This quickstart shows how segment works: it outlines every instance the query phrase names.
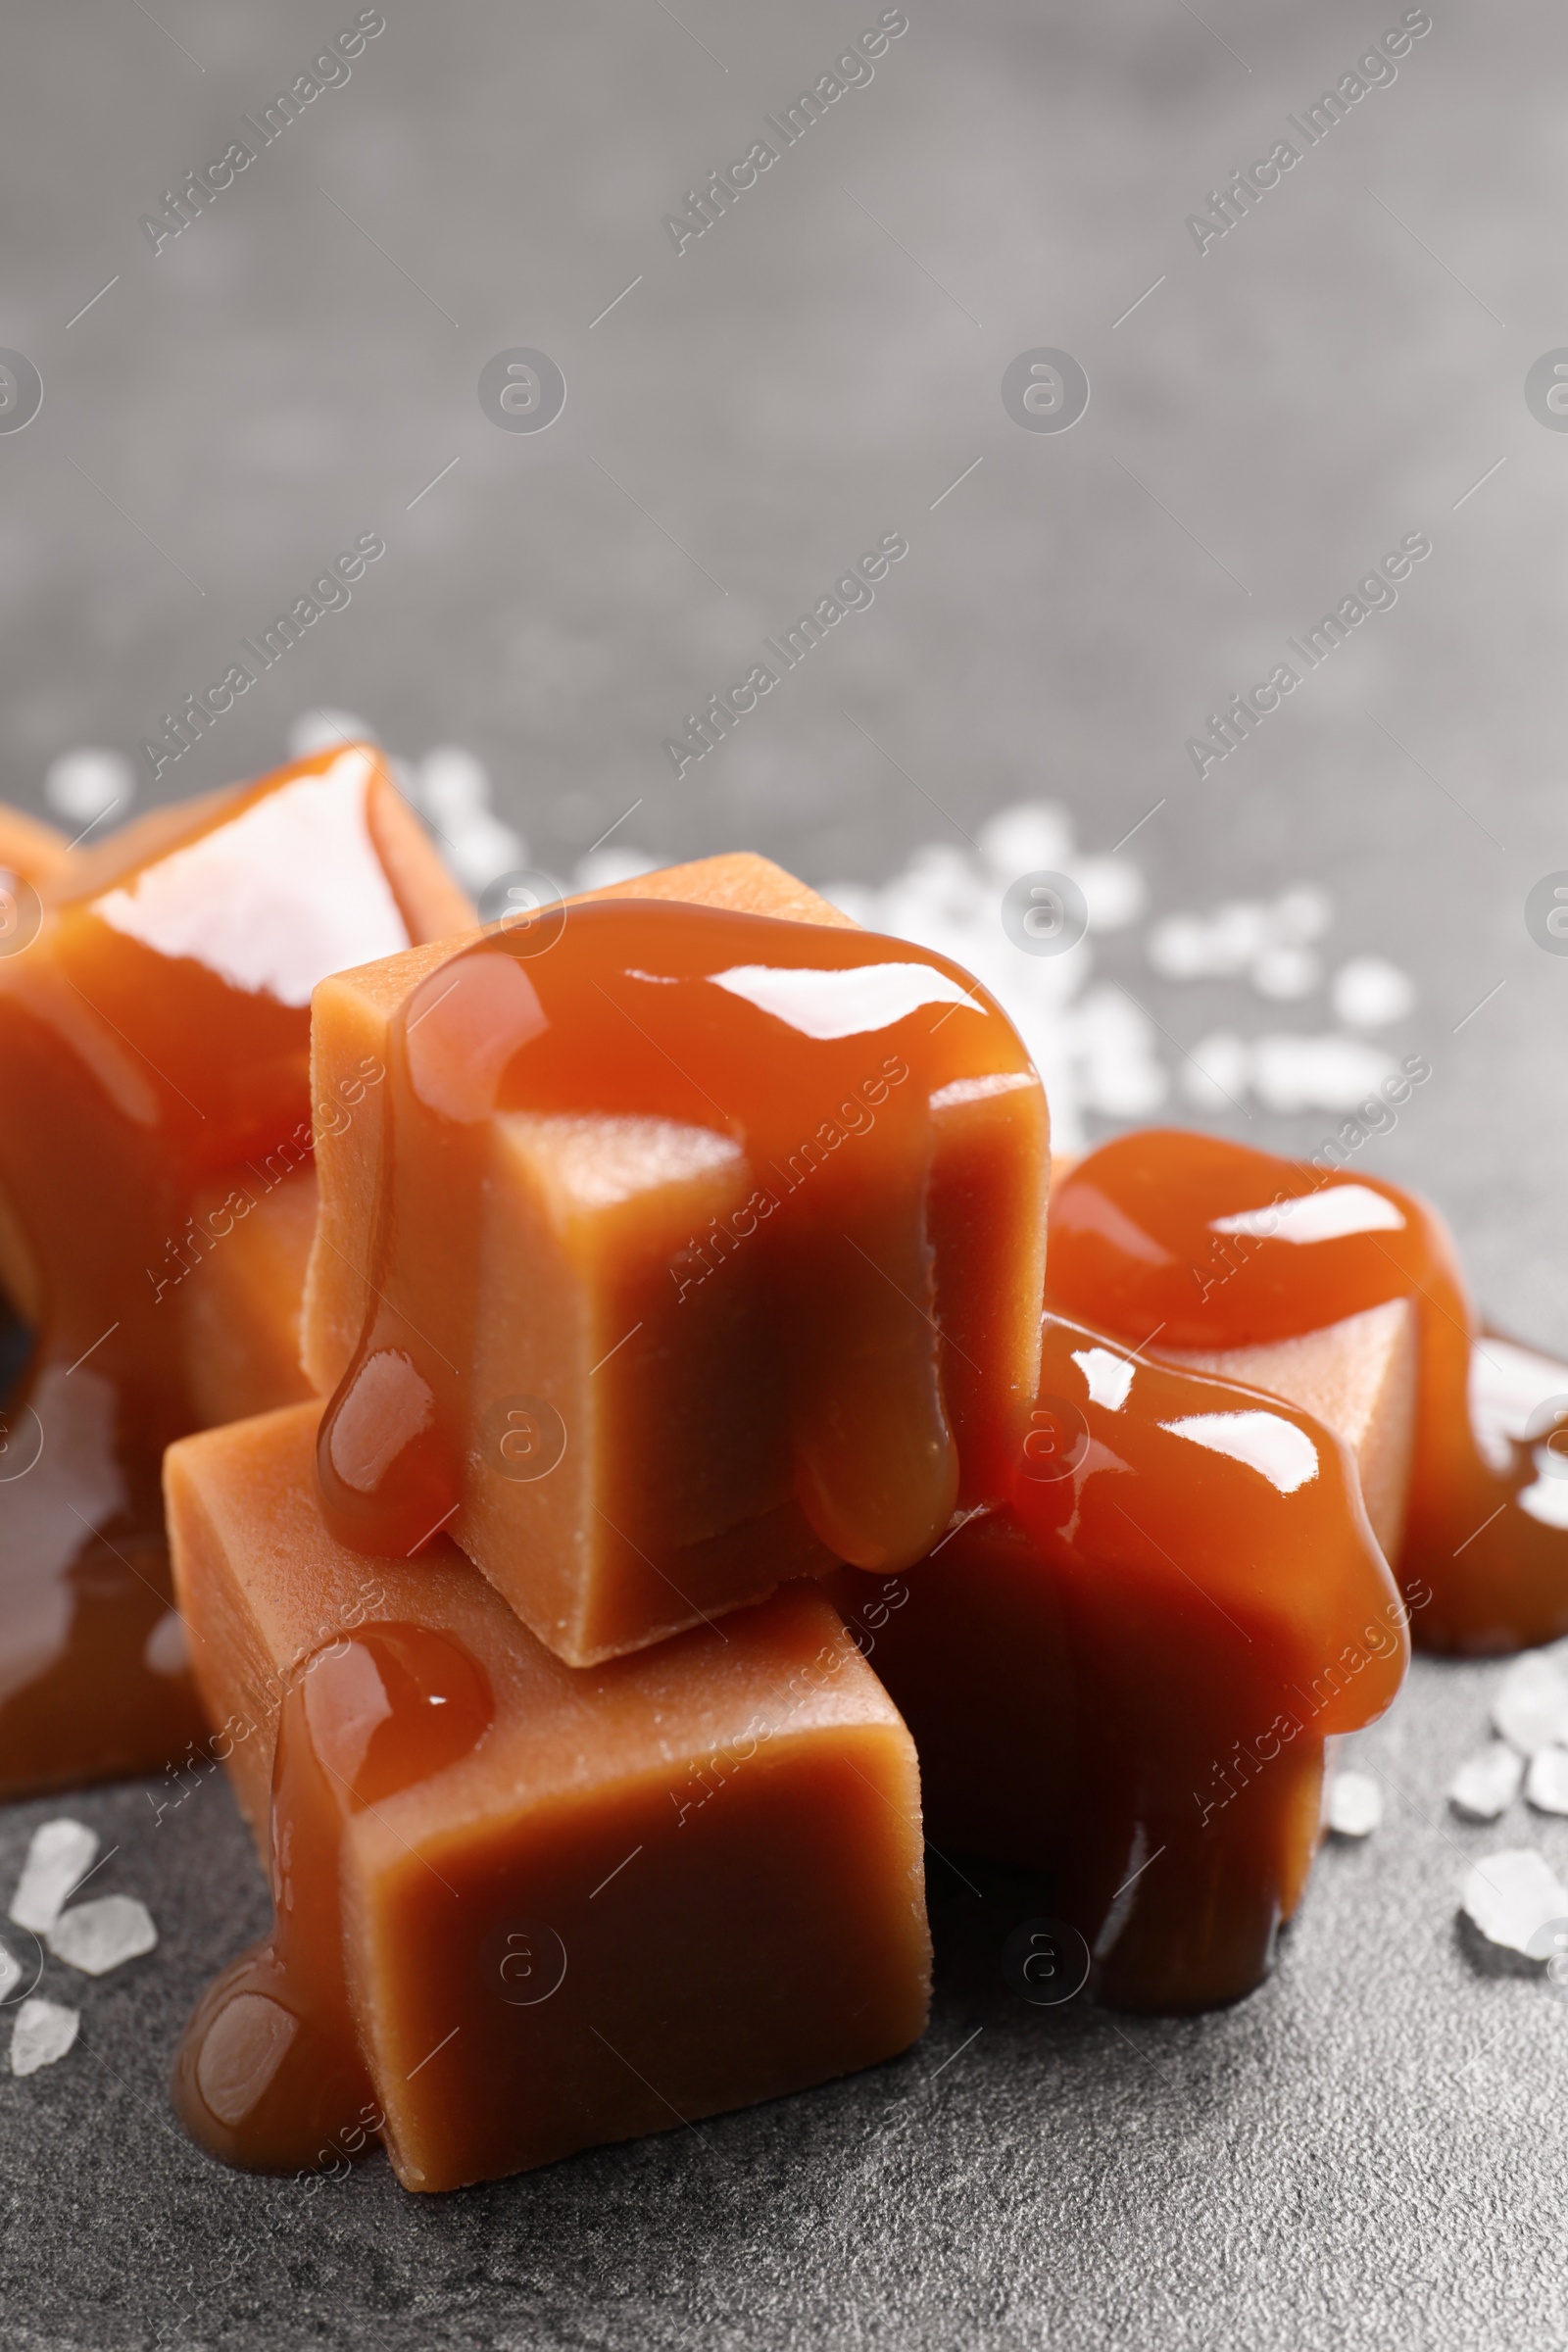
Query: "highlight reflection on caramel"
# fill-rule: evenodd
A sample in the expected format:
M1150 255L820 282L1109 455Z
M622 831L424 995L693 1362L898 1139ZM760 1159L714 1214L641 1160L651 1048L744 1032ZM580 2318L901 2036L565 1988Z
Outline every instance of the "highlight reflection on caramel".
M322 1426L319 1471L330 1526L344 1544L406 1555L444 1528L466 1546L539 1634L576 1663L626 1648L839 1556L868 1567L908 1565L940 1535L958 1496L985 1493L1034 1381L1033 1314L1017 1274L1037 1270L1045 1183L1043 1100L1023 1048L991 998L944 958L859 932L700 906L624 899L559 909L556 934L499 931L415 974L389 1023L368 1318ZM571 1561L599 1514L663 1584L649 1595L624 1587L586 1627L570 1609ZM495 1437L487 1424L510 1395L554 1426L567 1465L551 1486L480 1476ZM613 1217L683 1184L724 1212L681 1247ZM628 1398L628 1442L613 1471L635 1521L582 1476L613 1396ZM950 1127L973 1134L1001 1097L1031 1106L989 1151L1017 1172L1004 1192L974 1143L943 1148ZM585 1336L580 1305L595 1282L626 1298L624 1326ZM334 1004L352 974L318 1004L318 1071L333 1068ZM703 1588L703 1544L739 1550Z
M1152 1131L1119 1138L1079 1161L1054 1191L1050 1219L1048 1300L1059 1311L1092 1320L1124 1342L1172 1349L1225 1348L1287 1338L1393 1298L1408 1299L1416 1317L1419 1348L1417 1427L1407 1524L1396 1567L1407 1592L1418 1579L1433 1597L1415 1618L1416 1641L1434 1650L1492 1655L1568 1633L1568 1524L1555 1511L1559 1494L1520 1446L1495 1463L1484 1456L1471 1422L1472 1384L1484 1391L1492 1367L1451 1238L1431 1204L1384 1180L1317 1169L1200 1134Z
M5 1402L0 1462L0 1794L156 1769L204 1730L172 1601L159 1484L162 1450L203 1418L189 1377L183 1298L202 1276L193 1206L206 1184L253 1200L270 1189L270 1169L310 1158L309 1004L314 983L344 960L389 952L463 917L465 905L399 803L377 753L351 746L232 793L150 814L40 878L35 932L0 957L0 1285L34 1336L29 1362Z

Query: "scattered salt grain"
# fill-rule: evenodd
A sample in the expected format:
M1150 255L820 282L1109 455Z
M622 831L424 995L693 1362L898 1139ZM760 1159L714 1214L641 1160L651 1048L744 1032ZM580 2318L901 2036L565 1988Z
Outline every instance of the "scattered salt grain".
M346 743L376 740L375 730L355 713L328 708L317 708L301 712L288 728L286 741L289 758L296 760L309 759Z
M100 1839L90 1828L70 1818L58 1818L42 1824L32 1838L9 1913L14 1922L35 1935L46 1936L52 1929L71 1893L93 1865Z
M84 826L108 813L117 804L127 813L137 786L129 763L121 754L101 749L85 748L66 753L54 760L46 773L44 799L52 812L74 826Z
M1233 977L1244 971L1270 943L1268 911L1261 904L1235 902L1221 906L1212 917L1175 915L1153 925L1145 946L1150 962L1162 976L1173 979Z
M1533 1849L1508 1849L1486 1858L1471 1869L1464 1884L1462 1910L1485 1939L1497 1948L1533 1958L1532 1941L1548 1924L1568 1916L1568 1894L1542 1855Z
M458 826L469 818L489 813L491 807L491 785L487 769L475 756L460 747L442 746L428 752L417 767L416 793L420 806L438 826Z
M1072 858L1073 841L1071 820L1062 808L1051 803L1027 803L1000 811L985 821L979 830L977 846L992 875L1009 883L1020 874L1064 869Z
M1384 1052L1361 1041L1330 1035L1312 1036L1285 1034L1261 1037L1253 1043L1250 1055L1252 1086L1265 1108L1283 1113L1313 1109L1351 1110L1395 1071L1393 1062Z
M1543 1748L1532 1758L1525 1783L1525 1795L1530 1804L1541 1811L1556 1815L1568 1815L1568 1748L1553 1745Z
M490 813L482 811L447 825L435 819L448 862L466 887L477 893L506 872L522 868L528 855L525 841L517 831Z
M1496 1820L1519 1792L1523 1771L1522 1759L1508 1744L1496 1740L1462 1765L1447 1788L1447 1796L1454 1810L1466 1818L1480 1822Z
M1242 1102L1248 1090L1250 1062L1246 1041L1232 1032L1214 1032L1200 1042L1183 1064L1181 1084L1188 1099L1200 1106L1216 1105L1223 1102Z
M10 2047L10 2067L14 2076L26 2077L62 2059L72 2049L79 2031L80 2015L76 2010L38 1996L24 2001L16 2018Z
M1086 902L1091 930L1102 933L1125 928L1140 918L1147 904L1147 887L1140 870L1117 856L1073 858L1067 866L1082 891Z
M1496 1730L1509 1744L1527 1757L1551 1744L1568 1744L1568 1683L1550 1659L1536 1651L1518 1657L1507 1671L1494 1700L1493 1719Z
M1319 986L1322 978L1322 965L1316 955L1306 948L1290 945L1276 945L1265 950L1254 961L1251 974L1253 984L1260 994L1276 1001L1293 1001L1307 997Z
M1326 1826L1334 1835L1358 1839L1368 1837L1380 1824L1383 1816L1383 1797L1379 1784L1368 1775L1352 1771L1345 1771L1336 1775L1329 1787L1326 1809Z
M55 1956L87 1974L98 1977L154 1948L158 1940L157 1930L148 1909L138 1899L111 1894L63 1911L48 1935L49 1947Z
M579 862L574 874L572 887L579 891L611 887L657 868L661 862L660 858L634 847L613 844L588 854Z
M1287 891L1275 902L1271 910L1271 926L1275 939L1284 944L1305 945L1322 937L1332 922L1332 903L1327 893L1316 884L1300 884Z
M1376 1028L1400 1020L1411 1010L1415 1002L1415 987L1405 972L1380 956L1364 956L1350 959L1336 973L1332 985L1332 1002L1336 1017L1354 1028Z

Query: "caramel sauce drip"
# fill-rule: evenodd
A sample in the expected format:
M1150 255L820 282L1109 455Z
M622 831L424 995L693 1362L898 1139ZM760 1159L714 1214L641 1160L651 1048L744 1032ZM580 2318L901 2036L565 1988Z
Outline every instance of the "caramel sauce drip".
M315 759L191 814L159 810L104 849L73 858L41 890L38 928L0 959L0 1264L33 1340L0 1414L0 1795L159 1770L207 1731L174 1616L160 1487L164 1447L200 1424L187 1388L180 1323L182 1285L220 1239L192 1231L196 1188L224 1171L247 1205L310 1156L309 1000L313 982L350 958L393 952L409 938L368 832L367 786L374 755L358 750Z
M225 2163L262 2172L316 2171L361 2155L378 2134L381 2123L349 2003L345 1969L341 1852L345 1823L471 1753L494 1718L493 1694L484 1669L452 1636L409 1624L383 1623L344 1636L307 1659L283 1697L274 1756L270 1830L273 1923L270 1934L237 1957L204 1993L181 2037L173 2069L173 2103L186 2130L208 2152Z
M390 1053L388 1113L370 1277L373 1305L355 1357L323 1419L318 1459L328 1525L339 1541L365 1552L409 1556L457 1511L464 1446L488 1399L474 1396L468 1371L479 1269L478 1224L490 1120L510 1110L639 1114L707 1128L743 1149L760 1196L756 1232L783 1371L800 1506L814 1532L841 1557L871 1569L912 1563L947 1525L957 1490L957 1459L945 1402L925 1208L933 1094L953 1081L1030 1069L1010 1025L980 988L945 958L868 934L661 901L621 901L564 908L522 931L490 933L429 976L398 1013ZM846 1148L825 1152L814 1139L855 1103ZM875 1119L854 1100L874 1077Z
M1048 1302L1137 1347L1215 1349L1292 1338L1394 1298L1410 1301L1418 1329L1418 1419L1406 1535L1398 1567L1407 1593L1420 1596L1413 1627L1421 1647L1467 1654L1495 1654L1568 1633L1568 1529L1533 1515L1543 1485L1528 1447L1516 1446L1505 1469L1484 1458L1471 1422L1472 1380L1484 1385L1489 1373L1485 1342L1449 1234L1431 1206L1392 1183L1347 1171L1328 1172L1217 1139L1177 1131L1149 1131L1117 1139L1079 1161L1054 1192L1050 1213Z
M1096 1330L1045 1316L1041 1391L1005 1502L966 1519L911 1576L865 1589L841 1575L834 1596L866 1631L865 1649L917 1740L927 1833L940 1850L956 1848L1047 1875L1049 1892L1036 1904L1076 1931L1092 1995L1114 2006L1164 2014L1207 2009L1250 1992L1267 1973L1280 1926L1296 1909L1317 1842L1324 1739L1375 1720L1396 1694L1408 1658L1407 1613L1366 1518L1353 1469L1343 1447L1305 1414L1260 1395L1130 1353Z

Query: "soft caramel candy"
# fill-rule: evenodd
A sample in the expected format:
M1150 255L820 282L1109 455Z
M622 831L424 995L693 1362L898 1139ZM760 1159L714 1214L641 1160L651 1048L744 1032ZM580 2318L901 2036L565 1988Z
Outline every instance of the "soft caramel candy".
M0 1285L35 1337L29 1369L8 1402L0 1487L0 1790L6 1793L156 1767L202 1728L197 1700L174 1641L158 1482L163 1447L204 1418L187 1374L186 1300L214 1276L214 1257L245 1255L242 1224L198 1223L198 1197L246 1189L259 1200L311 1154L310 991L332 968L421 940L472 915L397 794L378 753L353 745L231 793L149 813L96 847L75 851L37 888L36 929L0 961ZM347 1075L317 1114L328 1125L350 1117Z
M327 1534L316 1486L317 1403L192 1437L169 1451L170 1536L200 1684L274 1886L274 1929L206 1994L180 2045L174 2092L186 2128L217 2156L263 2170L330 2166L379 2132L406 2187L443 2190L778 2095L892 2056L924 2029L929 1972L917 1771L907 1732L817 1588L798 1585L757 1608L591 1671L568 1669L532 1638L465 1557L443 1541L414 1563L348 1552Z
M1482 1334L1449 1233L1430 1203L1378 1178L1292 1161L1199 1134L1154 1131L1122 1137L1081 1159L1054 1192L1050 1224L1049 1302L1136 1346L1207 1350L1279 1344L1394 1298L1407 1301L1417 1329L1416 1423L1405 1528L1395 1564L1404 1586L1428 1595L1411 1619L1417 1643L1431 1649L1490 1655L1568 1633L1568 1515L1555 1440L1568 1375L1510 1438L1505 1413L1492 1413L1522 1351Z
M368 1060L389 1072L363 1117L318 1144L320 1212L307 1299L306 1369L331 1397L319 1462L328 1524L345 1544L402 1556L447 1530L556 1653L579 1666L637 1647L845 1558L866 1567L909 1565L937 1539L955 1507L997 1491L1034 1393L1049 1155L1044 1092L1009 1023L979 987L942 957L859 931L763 859L734 857L648 877L616 894L332 978L317 992L313 1037L318 1094Z
M1140 1358L1095 1332L1047 1317L1041 1393L1005 1506L976 1513L906 1577L874 1581L843 1570L831 1588L916 1739L931 1839L1051 1873L1048 1909L1086 1940L1096 1995L1125 2008L1174 2012L1211 2007L1247 1992L1266 1974L1277 1929L1298 1903L1317 1839L1324 1739L1373 1721L1396 1691L1408 1652L1405 1609L1368 1524L1351 1456L1339 1439L1305 1413L1254 1391Z
M303 1293L316 1221L317 1190L314 1161L309 1158L270 1177L265 1168L239 1170L201 1189L193 1201L193 1228L211 1246L196 1274L180 1291L185 1365L195 1425L214 1426L306 1399L313 1393L301 1362Z

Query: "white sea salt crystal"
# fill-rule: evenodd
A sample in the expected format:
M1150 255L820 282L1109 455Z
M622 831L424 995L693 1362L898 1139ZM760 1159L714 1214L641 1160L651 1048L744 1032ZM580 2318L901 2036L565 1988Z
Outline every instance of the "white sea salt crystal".
M1275 945L1265 949L1252 963L1250 978L1258 993L1277 1001L1295 1001L1308 996L1319 986L1322 976L1321 960L1309 949L1292 945Z
M999 918L996 912L996 889L964 852L953 845L931 844L913 852L900 879L900 888L919 905L950 919L968 924Z
M1456 1772L1446 1790L1450 1804L1462 1815L1474 1821L1490 1821L1497 1819L1519 1792L1524 1762L1514 1749L1501 1740L1492 1742L1478 1754L1468 1759Z
M80 2012L41 1997L32 1997L24 2002L15 2020L10 2046L10 2067L14 2076L26 2077L64 2058L73 2046L79 2031Z
M94 748L82 748L64 754L52 762L45 777L44 798L52 812L74 826L83 826L107 813L118 802L122 812L127 812L136 791L135 776L128 761L117 752Z
M42 1824L33 1835L10 1909L9 1918L35 1935L46 1936L53 1927L68 1897L92 1866L100 1843L96 1832L76 1821L63 1816Z
M286 741L289 758L293 760L306 760L349 742L375 741L375 730L354 713L328 708L309 709L298 715L288 729Z
M1237 901L1223 904L1209 922L1210 968L1217 977L1241 973L1270 943L1270 910L1254 902Z
M1197 916L1178 914L1164 918L1152 926L1145 942L1146 956L1152 968L1164 978L1185 979L1208 976L1210 971L1207 926Z
M456 827L472 818L490 812L491 787L488 771L475 756L460 747L442 746L428 752L416 769L416 800L437 825Z
M1413 1007L1416 992L1412 981L1402 970L1383 958L1369 956L1350 959L1337 971L1332 984L1332 1004L1337 1018L1354 1028L1377 1028L1403 1018Z
M1550 1744L1568 1744L1568 1683L1552 1660L1538 1652L1526 1652L1510 1665L1493 1700L1493 1719L1496 1730L1512 1747L1529 1757Z
M527 856L526 845L520 833L486 811L448 824L434 818L446 858L462 882L476 893L507 871L522 869Z
M1540 1811L1557 1815L1568 1815L1568 1748L1552 1745L1539 1750L1531 1760L1525 1782L1525 1795L1529 1803Z
M1168 1082L1157 1054L1156 1033L1142 1009L1118 989L1106 985L1087 991L1074 1023L1086 1105L1109 1117L1127 1119L1147 1118L1164 1101Z
M1508 1849L1490 1856L1473 1867L1465 1879L1462 1905L1465 1913L1489 1943L1530 1957L1532 1938L1550 1923L1568 1916L1568 1894L1541 1853L1533 1849Z
M1366 1838L1380 1825L1383 1815L1383 1797L1381 1788L1371 1776L1353 1771L1344 1771L1335 1775L1329 1786L1326 1808L1326 1825L1331 1832L1342 1837L1358 1839Z
M1125 928L1142 917L1149 893L1141 870L1119 856L1076 858L1068 861L1067 870L1078 884L1087 904L1091 930L1105 932Z
M1387 1053L1358 1039L1275 1033L1253 1041L1250 1056L1251 1081L1258 1100L1270 1110L1286 1113L1317 1108L1350 1110L1372 1094L1395 1067Z
M855 921L868 927L877 927L878 893L864 884L846 881L831 881L821 886L821 895L832 905Z
M579 861L572 878L571 889L581 891L611 887L658 868L662 861L659 858L630 845L610 844L603 848L590 852Z
M1214 1032L1200 1042L1183 1063L1180 1083L1189 1101L1207 1107L1227 1102L1239 1103L1245 1101L1249 1079L1249 1054L1245 1041L1231 1032Z
M1246 969L1269 944L1267 915L1263 906L1250 902L1230 902L1209 917L1181 914L1168 917L1152 927L1146 942L1146 953L1154 969L1169 978L1233 977Z
M1048 803L1028 803L1004 809L987 819L978 832L978 846L983 862L989 867L992 875L1006 884L1026 872L1068 870L1073 853L1073 831L1070 816L1058 806Z
M157 1929L144 1903L123 1895L108 1895L71 1908L60 1914L48 1936L49 1947L56 1957L91 1976L100 1976L157 1946Z
M1322 936L1332 922L1332 903L1326 892L1316 885L1304 884L1294 887L1276 900L1268 911L1269 930L1273 939L1283 944L1308 944Z

